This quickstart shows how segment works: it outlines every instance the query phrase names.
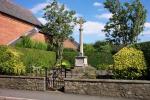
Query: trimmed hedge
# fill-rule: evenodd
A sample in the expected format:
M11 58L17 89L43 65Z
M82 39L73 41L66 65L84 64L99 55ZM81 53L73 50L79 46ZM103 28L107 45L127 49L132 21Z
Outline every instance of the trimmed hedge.
M63 55L63 59L68 61L72 67L73 65L74 67L75 62L75 58L78 54L78 52L73 50L64 50Z
M1 46L1 48L5 48L15 51L16 53L20 53L18 63L23 62L24 66L26 66L26 73L30 73L28 72L32 73L34 66L35 68L44 69L45 67L49 68L53 67L53 66L56 62L56 56L55 52L47 51L40 50L34 49L25 48L13 47Z
M85 52L85 54L88 58L88 62L90 66L91 64L91 66L96 68L99 69L106 69L110 66L108 65L112 65L113 63L113 58L111 53L109 52L91 52L87 51L89 52ZM73 67L75 63L75 57L78 56L78 52L73 50L64 50L63 56L65 60L69 61L70 62Z
M43 68L47 67L48 68L53 67L56 62L56 56L55 52L40 50L35 49L23 48L16 48L16 50L17 50L22 53L23 53L22 57L21 58L23 61L25 65L25 66L29 67L26 69L29 69L29 70L27 70L28 73L30 70L31 69L29 68L34 66L37 67Z
M108 69L110 65L113 65L113 58L111 53L109 52L98 52L90 53L91 52L87 53L84 55L88 56L88 63L92 66L98 69Z

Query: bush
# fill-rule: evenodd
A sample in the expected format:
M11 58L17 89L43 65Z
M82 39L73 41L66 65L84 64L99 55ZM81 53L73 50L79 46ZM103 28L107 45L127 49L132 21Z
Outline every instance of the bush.
M114 76L115 78L124 79L137 79L143 76L143 73L145 73L146 67L146 65L143 53L142 51L132 48L128 48L126 47L122 49L112 57L114 57L114 72L113 70Z
M30 37L26 36L22 37L22 39L18 42L16 44L17 47L26 48L32 48L42 50L47 50L48 46L47 44L42 42L31 40Z
M21 59L21 55L22 55L21 53L16 51L15 49L10 49L4 46L1 46L0 49L0 73L2 74L17 75L24 74L25 72L25 67L23 63L20 59Z

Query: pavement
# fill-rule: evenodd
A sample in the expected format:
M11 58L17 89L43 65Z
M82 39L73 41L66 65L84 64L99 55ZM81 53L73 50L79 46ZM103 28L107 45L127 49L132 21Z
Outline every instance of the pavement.
M4 89L0 89L0 100L136 100L134 99L128 99L122 98L106 97L95 96L81 95L67 94L57 91L44 91L46 92L38 91L30 91L18 90Z

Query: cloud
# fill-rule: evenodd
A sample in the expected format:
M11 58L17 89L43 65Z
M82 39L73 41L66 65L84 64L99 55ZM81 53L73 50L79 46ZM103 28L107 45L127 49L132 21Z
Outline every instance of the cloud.
M40 17L38 19L43 25L47 23L47 22L44 18Z
M142 35L150 35L150 22L146 22L144 25L145 27L143 33L142 31Z
M108 19L112 17L112 14L110 13L103 13L105 14L97 15L96 14L96 18L101 19Z
M94 5L95 7L99 7L104 5L103 4L98 2L94 2L93 6Z
M147 22L144 24L145 28L150 28L150 22Z
M45 3L41 3L36 5L32 8L30 9L34 14L38 13L38 12L43 10L48 4L47 2Z
M102 30L104 27L104 23L92 21L86 21L88 22L84 23L83 28L83 34L90 35L94 34L97 35L104 35L104 32L103 34ZM76 26L74 32L76 34L80 33L79 32L79 26Z

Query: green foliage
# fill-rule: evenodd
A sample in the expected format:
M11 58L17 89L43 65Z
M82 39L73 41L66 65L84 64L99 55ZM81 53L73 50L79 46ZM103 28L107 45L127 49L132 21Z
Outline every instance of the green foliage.
M52 0L52 2L46 6L46 8L44 10L44 17L47 21L47 23L43 26L42 30L48 37L48 42L51 47L54 51L56 51L57 64L58 63L60 63L62 59L63 51L63 44L64 40L68 39L71 34L72 34L74 27L76 19L75 14L75 12L70 10L66 9L65 5L62 5L57 2L57 0Z
M138 79L138 78L143 76L143 73L145 73L146 67L146 65L143 53L142 51L132 48L128 48L126 47L122 49L112 57L114 57L114 72L113 70L115 78L124 79Z
M56 57L55 52L47 51L39 50L35 49L21 48L14 48L16 49L22 53L23 54L21 58L21 59L26 67L27 73L32 72L33 68L35 67L40 69L44 69L45 67L49 68L53 67L56 62Z
M93 47L93 44L84 44L84 52L86 53L91 52L89 53L93 53L97 50Z
M16 47L12 47L0 46L0 72L1 74L5 74L18 75L28 73L33 73L36 69L40 70L45 69L45 67L49 68L53 67L56 62L56 56L55 52L39 50L35 49L22 48Z
M142 51L143 51L144 56L146 61L147 67L147 74L148 72L147 76L148 74L147 79L150 79L150 42L142 42L144 43L139 43L132 45L129 46L132 47L133 47Z
M62 67L66 69L70 69L72 67L69 61L66 60L62 60Z
M25 67L23 63L20 59L21 59L21 56L22 54L14 49L9 49L8 47L4 46L0 46L0 73L2 74L17 75L24 74L25 72Z
M106 65L108 66L113 64L113 58L111 53L102 52L98 52L92 53L88 52L87 54L86 52L86 56L88 56L88 63L92 66L98 69L102 69L106 68L107 70Z
M135 43L138 41L138 35L142 32L144 28L144 24L146 19L146 11L144 7L140 1L141 0L133 0L133 2L126 2L122 3L118 0L107 0L104 2L105 8L107 8L112 14L112 18L109 19L109 23L108 21L106 25L105 24L105 29L102 31L106 32L106 39L114 44L118 45L122 44L126 45L130 44Z
M88 61L89 65L90 65L98 69L104 69L106 68L107 70L107 67L110 67L108 66L113 64L113 58L111 52L105 52L107 51L103 52L105 51L101 52L103 51L99 52L95 50L97 49L94 48L92 44L84 44L84 51L86 56L88 56ZM70 62L71 66L74 66L75 62L75 58L78 54L78 52L70 49L65 49L63 55L63 59L68 60Z
M16 44L17 47L26 48L32 48L42 50L47 50L47 44L42 42L31 40L31 38L27 36L23 36L25 37L21 37L23 38L18 42Z
M95 42L93 46L94 46L95 49L99 52L112 52L112 48L109 42L103 41L99 41Z
M75 62L75 58L78 54L78 52L74 50L70 49L65 49L63 53L63 59L67 60L68 62L69 60L70 65L73 66L74 66Z

